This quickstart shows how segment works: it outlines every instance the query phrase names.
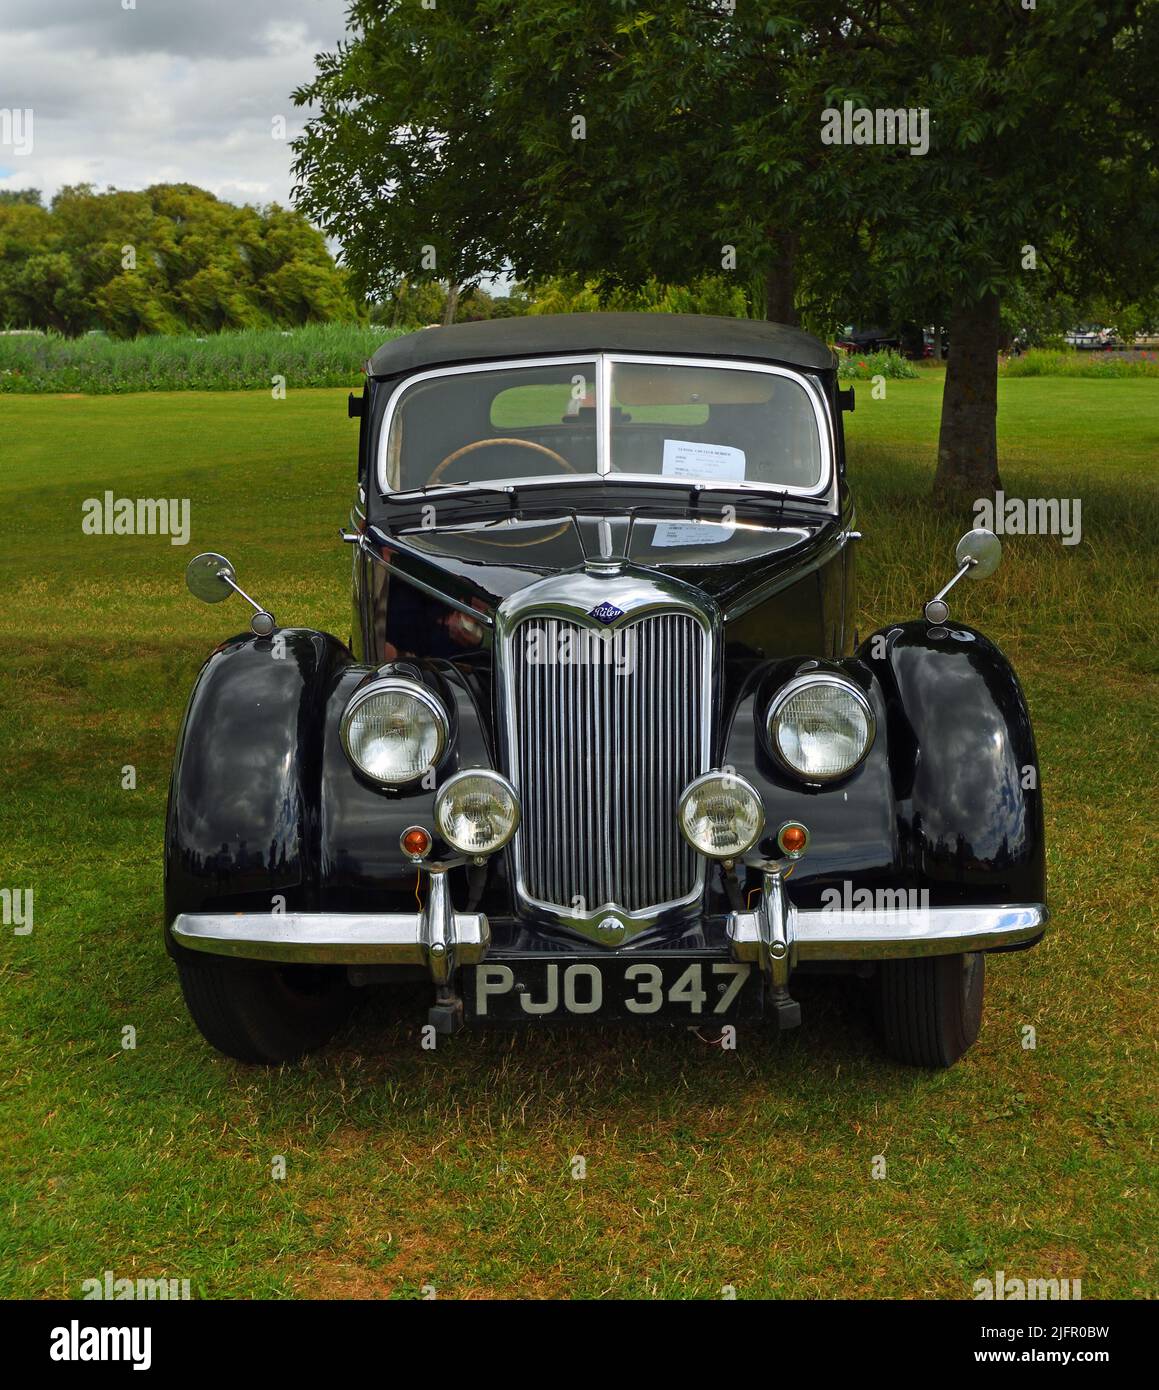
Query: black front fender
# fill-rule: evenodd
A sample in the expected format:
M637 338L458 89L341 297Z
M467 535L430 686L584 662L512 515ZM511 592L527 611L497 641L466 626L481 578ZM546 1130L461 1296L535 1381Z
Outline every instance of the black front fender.
M282 629L273 638L237 637L213 651L194 684L178 739L170 787L165 856L165 911L168 924L181 912L413 911L416 873L398 844L402 831L416 823L432 829L437 782L463 766L494 765L480 693L449 662L422 663L421 677L448 707L453 733L449 752L429 785L392 793L372 785L355 773L342 747L338 726L353 689L374 673L372 667L355 664L349 650L334 637L316 630Z
M892 757L891 766L901 851L922 881L948 901L958 889L963 901L1046 902L1043 809L1037 754L1029 712L1014 670L999 649L982 634L961 624L935 628L919 620L880 631L864 643L857 654L884 686Z
M817 905L823 890L845 884L929 890L931 904L1043 903L1045 899L1043 816L1037 757L1028 709L1013 670L997 647L977 631L958 625L935 630L920 620L874 632L851 658L807 663L811 669L841 672L861 688L874 711L878 731L868 756L848 778L822 787L807 787L780 766L769 747L763 721L775 692L807 665L803 658L775 662L755 673L739 697L726 739L723 762L754 782L765 803L769 833L760 848L767 857L776 855L774 833L784 820L799 819L812 833L809 850L793 871L791 894L802 905Z
M178 738L171 780L166 830L165 893L167 923L181 912L224 910L272 911L274 897L283 897L285 910L316 911L320 844L319 798L327 704L331 691L353 659L338 639L314 630L283 629L270 638L238 637L225 642L210 655L194 684Z

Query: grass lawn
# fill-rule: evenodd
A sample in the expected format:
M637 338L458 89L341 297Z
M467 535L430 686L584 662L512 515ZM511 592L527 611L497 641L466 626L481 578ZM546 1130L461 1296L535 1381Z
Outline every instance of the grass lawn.
M1156 648L1149 614L1157 592L1159 381L1026 378L1000 382L1004 482L1009 495L1082 498L1083 544L1013 537L995 578L954 592L954 614L991 632L1017 663L1037 725L1047 807L1053 932L1037 951L990 959L983 1037L957 1068L935 1076L890 1065L876 1051L864 1003L852 984L801 984L805 1026L793 1036L742 1031L737 1052L722 1052L687 1033L469 1034L421 1050L422 1003L410 994L369 1002L336 1044L295 1070L250 1070L216 1055L192 1028L161 941L161 839L171 748L191 680L209 647L246 624L242 603L205 608L184 592L182 566L198 549L222 549L283 623L349 632L348 554L335 537L350 502L356 424L345 419L345 391L80 397L0 396L0 583L6 657L0 716L6 794L0 804L0 885L35 889L34 932L3 931L0 1295L76 1297L89 1276L190 1278L195 1296L416 1296L429 1284L442 1296L685 1297L845 1296L968 1297L979 1276L1081 1278L1084 1298L1154 1294L1157 1223L1154 1201ZM912 614L947 576L958 523L926 509L942 376L926 373L873 402L865 385L848 425L862 531L862 630ZM191 498L191 543L81 535L81 503L110 489L118 496ZM887 1157L886 1179L870 1177L875 1155ZM286 1180L270 1177L274 1156L285 1156ZM121 789L126 764L136 768L136 790Z

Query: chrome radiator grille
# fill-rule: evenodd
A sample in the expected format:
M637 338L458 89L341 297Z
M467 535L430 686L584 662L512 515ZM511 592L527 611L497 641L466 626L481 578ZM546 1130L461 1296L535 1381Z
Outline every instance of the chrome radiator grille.
M640 912L689 897L699 884L700 865L676 828L678 795L692 778L706 769L708 636L698 620L684 612L646 616L615 630L610 656L619 658L622 674L613 662L551 660L568 642L592 650L592 630L557 617L531 616L512 631L507 650L511 776L521 795L522 823L514 844L522 895L570 913L591 914L610 904L628 912Z

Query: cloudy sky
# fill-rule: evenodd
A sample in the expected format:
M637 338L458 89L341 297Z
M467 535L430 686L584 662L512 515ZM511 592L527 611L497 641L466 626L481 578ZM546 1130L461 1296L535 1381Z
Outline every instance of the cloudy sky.
M0 0L0 143L0 188L38 187L48 198L63 185L83 182L132 190L158 182L192 182L234 202L289 202L290 154L286 141L272 138L273 119L283 116L290 136L298 131L304 114L292 105L288 94L313 74L315 53L332 50L344 31L345 0ZM32 111L31 142L27 138L21 112ZM18 112L16 125L4 121L7 112Z

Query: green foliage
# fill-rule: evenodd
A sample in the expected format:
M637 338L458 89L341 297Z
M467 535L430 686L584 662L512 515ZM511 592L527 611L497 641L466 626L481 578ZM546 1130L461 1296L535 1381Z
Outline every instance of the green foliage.
M792 178L804 142L817 149L817 113L807 102L787 103L785 73L800 60L810 41L800 18L770 24L761 6L741 5L734 15L666 0L645 10L633 3L573 0L528 6L509 0L477 0L437 7L355 0L349 18L350 37L336 52L319 56L315 79L294 96L313 109L295 149L298 205L341 241L359 291L375 298L398 276L449 278L465 285L512 267L523 278L574 274L606 285L685 284L725 270L727 242L738 257L734 277L749 305L763 300L762 280L779 236L791 234L818 194ZM809 252L822 253L826 226L846 237L843 222L816 216ZM761 130L743 128L749 115ZM813 69L815 96L822 76Z
M1041 347L1062 342L1065 332L1081 322L1090 321L1093 315L1080 304L1075 295L1056 285L1051 278L1034 272L1025 274L1008 288L1001 305L1001 327L1003 339L1009 343L1017 339L1030 346Z
M893 349L869 353L842 355L838 373L840 380L870 380L876 376L897 380L918 378L920 373L913 363Z
M396 327L402 326L416 327L442 323L446 299L446 286L436 281L415 281L403 275L393 284L380 290L378 302L371 305L371 312L375 320Z
M1101 294L1090 296L1084 305L1084 310L1079 321L1113 327L1121 342L1132 343L1139 337L1148 334L1154 335L1155 328L1159 325L1159 284L1152 293L1143 300L1133 297L1129 299L1117 298ZM1133 286L1137 294L1140 286Z
M586 284L686 283L721 272L726 246L736 249L735 277L752 312L763 312L765 282L789 265L799 312L813 324L870 317L947 323L953 304L992 291L1011 293L1030 274L1062 284L1069 265L1108 285L1155 283L1159 195L1152 124L1159 57L1155 0L1109 0L1098 9L1070 0L1029 11L948 1L860 0L838 7L807 0L749 0L731 10L677 0L547 0L531 7L513 0L465 0L453 6L354 0L343 47L319 58L316 77L294 97L315 107L295 148L300 206L344 244L356 281L368 293L397 274L432 278L423 256L436 252L437 275L467 284L511 266L522 277L578 276ZM919 158L902 146L822 144L821 113L848 100L856 107L929 109L930 149ZM1036 272L1022 269L1027 244L1043 252Z
M419 328L443 324L446 315L450 288L448 282L432 280L413 280L403 275L393 284L379 292L378 298L367 305L372 320L393 327ZM494 295L477 286L469 286L460 293L454 318L457 323L515 316L534 311L532 294L524 287L515 285L508 295Z
M1008 342L1018 338L1032 347L1062 347L1065 333L1083 323L1114 327L1122 342L1130 343L1159 321L1159 283L1147 294L1145 278L1128 278L1112 295L1099 288L1102 276L1083 273L1072 263L1070 247L1060 243L1048 243L1038 258L1039 266L1016 280L1005 290L1001 312L1003 335Z
M309 113L294 149L298 204L343 247L359 292L375 297L401 274L473 284L489 273L511 272L524 279L579 277L582 304L620 287L695 283L703 276L734 275L749 312L816 328L849 321L948 325L953 329L945 385L954 426L940 442L939 493L998 482L992 393L982 386L996 360L1000 300L1034 274L1038 298L1096 290L1115 301L1144 299L1159 280L1159 177L1153 112L1159 108L1159 0L1052 0L1034 7L941 0L746 0L734 6L667 0L464 0L427 8L410 0L352 0L346 38L294 97ZM916 144L826 142L823 113L851 110L922 113ZM1024 268L1030 248L1041 252L1036 270Z
M364 361L385 341L403 331L377 325L311 324L294 330L259 329L224 332L207 337L153 335L122 342L97 333L73 340L57 334L0 334L0 393L78 392L90 394L109 394L158 390L237 390L270 389L273 376L285 377L288 392L308 387L358 386Z
M527 312L537 314L606 311L706 314L733 317L747 317L748 307L743 287L721 275L704 275L687 285L663 284L654 277L635 287L624 285L602 285L598 279L585 280L573 275L528 282L525 288L531 300Z
M118 337L298 325L356 319L359 314L347 290L345 274L333 263L322 237L300 213L273 205L264 209L234 206L190 185L158 185L142 192L94 192L88 185L62 189L48 209L23 192L0 200L0 327L37 327L72 336L96 328Z
M936 296L951 305L973 302L991 291L1005 297L1027 291L1043 304L1058 296L1087 294L1097 282L1123 293L1159 279L1154 229L1159 211L1159 181L1151 152L1156 91L1156 8L1150 1L1114 0L1096 7L1067 0L1030 11L931 0L912 10L912 23L889 28L890 57L864 54L859 65L873 84L869 106L884 103L891 85L906 92L907 104L930 109L932 146L927 156L902 160L889 179L889 203L875 220L891 240L881 268L894 303L926 304Z
M1068 350L1032 349L1017 357L1009 357L1000 364L999 375L1007 377L1048 377L1119 378L1144 377L1159 378L1159 351L1127 355L1113 352Z

